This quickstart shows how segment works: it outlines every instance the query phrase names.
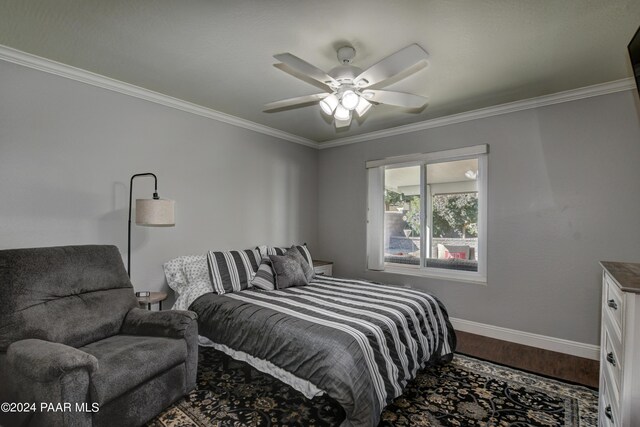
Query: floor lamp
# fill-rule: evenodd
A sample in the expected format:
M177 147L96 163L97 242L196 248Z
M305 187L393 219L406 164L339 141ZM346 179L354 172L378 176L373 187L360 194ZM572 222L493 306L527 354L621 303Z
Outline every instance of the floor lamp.
M136 199L136 225L156 227L170 227L175 225L174 204L173 200L160 199L157 192L157 178L155 174L151 173L141 173L132 175L130 182L129 212L128 223L128 249L127 272L131 278L131 231L133 182L135 178L145 176L150 176L154 178L155 185L152 199Z

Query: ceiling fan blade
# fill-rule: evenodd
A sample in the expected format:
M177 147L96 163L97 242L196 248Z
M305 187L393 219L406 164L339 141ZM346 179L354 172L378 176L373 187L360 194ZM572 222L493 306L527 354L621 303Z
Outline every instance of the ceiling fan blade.
M282 63L273 64L276 69L277 68L286 73L309 84L314 86L321 90L328 91L332 91L332 88L310 77L291 67L286 64Z
M271 112L288 108L295 108L300 107L306 104L317 102L323 99L329 95L329 93L320 93L318 94L308 95L272 102L265 105L263 111L266 112Z
M294 69L314 79L315 80L327 85L339 86L339 83L325 72L311 64L289 53L280 54L274 55L274 58Z
M413 44L381 60L364 71L354 79L354 83L358 86L364 88L375 84L392 77L410 68L416 67L415 71L426 66L426 61L429 56L429 54L417 44Z
M385 104L414 109L420 108L427 104L428 98L412 94L400 92L381 90L370 90L368 89L362 92L364 98L370 101Z

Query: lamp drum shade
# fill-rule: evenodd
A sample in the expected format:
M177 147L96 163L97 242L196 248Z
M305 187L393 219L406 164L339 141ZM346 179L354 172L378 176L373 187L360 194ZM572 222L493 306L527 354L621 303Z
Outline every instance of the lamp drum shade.
M175 225L175 220L174 209L175 201L163 199L136 199L136 225L148 226L169 227Z

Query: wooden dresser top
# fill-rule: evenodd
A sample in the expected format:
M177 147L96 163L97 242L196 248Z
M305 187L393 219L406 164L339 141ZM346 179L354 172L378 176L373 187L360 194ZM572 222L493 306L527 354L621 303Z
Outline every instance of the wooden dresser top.
M621 290L627 292L640 293L640 263L610 262L612 261L601 261L600 264L611 276L617 283Z

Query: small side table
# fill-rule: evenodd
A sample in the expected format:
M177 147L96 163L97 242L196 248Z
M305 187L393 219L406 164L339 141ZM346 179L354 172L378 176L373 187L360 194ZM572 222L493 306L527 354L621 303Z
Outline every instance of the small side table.
M151 292L150 296L141 297L137 297L138 302L141 306L146 305L148 310L152 310L151 309L152 304L158 304L160 312L162 309L162 303L168 296L166 292Z
M313 260L313 265L315 274L318 275L332 276L332 272L333 262L329 261Z

